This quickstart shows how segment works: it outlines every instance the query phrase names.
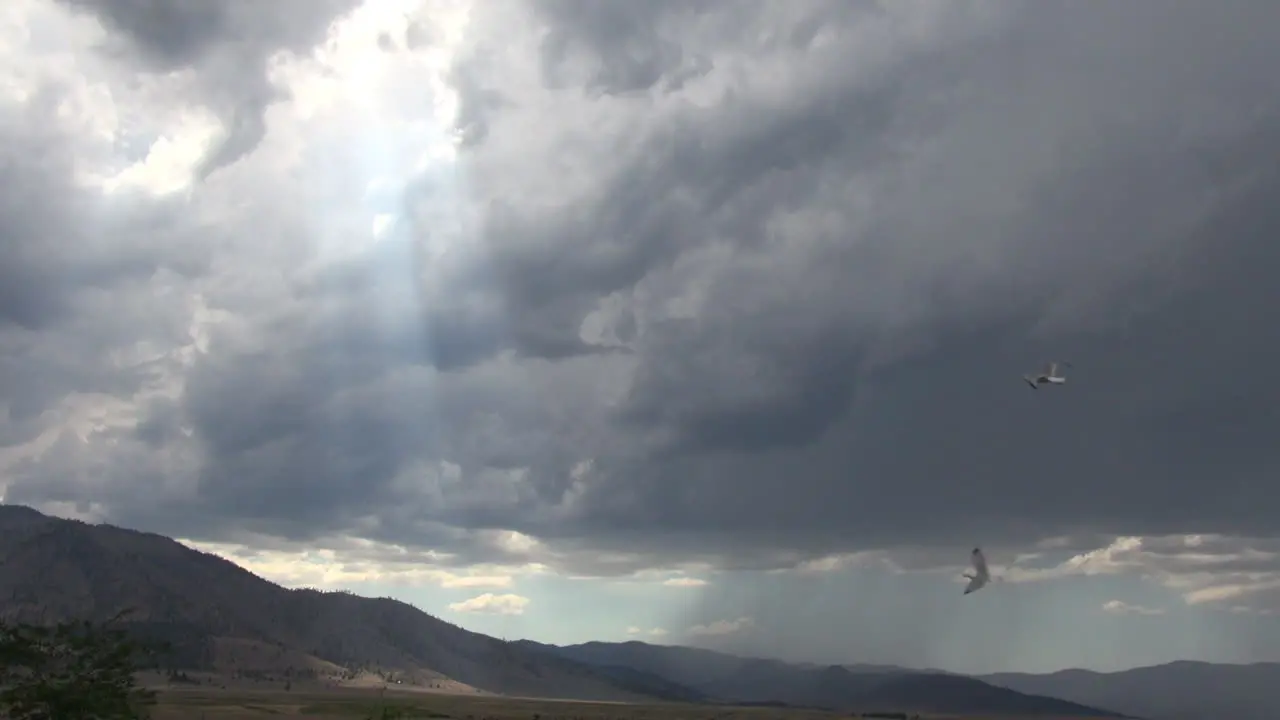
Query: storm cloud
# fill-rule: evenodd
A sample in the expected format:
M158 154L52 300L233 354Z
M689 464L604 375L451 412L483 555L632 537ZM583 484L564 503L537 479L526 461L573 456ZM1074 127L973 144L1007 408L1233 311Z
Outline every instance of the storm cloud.
M0 468L5 498L210 542L352 537L449 555L456 564L538 562L572 574L624 574L655 567L775 570L848 553L972 547L1029 548L1049 537L1204 536L1279 539L1280 397L1269 378L1280 357L1268 314L1280 305L1280 6L1264 1L1150 3L753 1L612 3L560 0L465 3L230 3L195 11L164 3L29 0L14 16L29 32L3 52L33 60L0 107ZM172 186L103 184L145 160L144 148L187 146ZM1068 384L1031 393L1018 377L1053 359L1073 362Z

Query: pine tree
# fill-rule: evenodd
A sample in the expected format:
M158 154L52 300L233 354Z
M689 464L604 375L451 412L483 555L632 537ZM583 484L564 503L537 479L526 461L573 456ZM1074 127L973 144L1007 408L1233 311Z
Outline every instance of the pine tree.
M53 627L0 623L0 715L15 720L135 720L145 717L156 696L137 685L134 676L144 650L109 623L101 626L83 622L59 624Z

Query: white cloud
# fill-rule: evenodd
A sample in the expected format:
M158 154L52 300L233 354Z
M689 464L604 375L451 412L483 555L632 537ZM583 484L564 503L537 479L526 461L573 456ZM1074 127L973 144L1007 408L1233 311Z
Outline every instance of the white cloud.
M1009 583L1032 583L1090 577L1133 576L1175 591L1187 605L1250 613L1280 611L1280 539L1202 534L1183 535L1098 537L1050 537L1028 547L994 547L986 549L992 574ZM969 564L958 559L953 548L917 547L857 554L863 563L873 558L897 573L918 573L957 577ZM851 565L848 561L839 562L826 558L797 566L796 571L818 572Z
M657 638L663 637L669 634L667 630L662 628L657 627L646 630L636 626L631 626L626 629L626 635L634 637L637 636L647 636Z
M260 549L241 544L182 541L186 545L224 558L268 580L289 588L309 587L324 589L346 588L355 583L377 582L411 586L433 584L446 589L467 588L510 588L516 575L537 573L539 568L532 566L479 565L462 567L448 565L449 556L431 551L412 551L403 547L357 539L332 539L332 547L323 547Z
M698 578L688 577L674 577L666 580L662 583L664 586L671 587L686 588L703 587L708 584L706 580Z
M503 615L522 615L526 607L530 602L528 598L513 594L496 595L491 593L484 594L462 601L450 604L448 609L458 612Z
M1117 614L1131 614L1152 616L1164 614L1164 610L1160 608L1155 608L1139 605L1131 604L1118 600L1111 600L1103 604L1102 609L1108 613Z
M1018 564L1002 569L1008 582L1035 582L1075 577L1131 575L1140 577L1177 591L1188 605L1231 606L1267 609L1280 604L1280 541L1273 539L1246 538L1217 535L1171 535L1143 537L1129 536L1116 538L1104 546L1075 554L1057 564L1046 567L1025 567Z
M478 588L482 587L505 588L512 586L512 577L508 575L460 575L446 572L441 574L439 584L444 588Z
M884 565L889 562L884 552L878 551L863 551L859 552L833 554L800 562L793 567L781 572L793 572L801 574L818 574L836 572L856 567L863 567L878 564Z
M741 617L731 620L719 620L706 625L701 624L690 627L688 633L692 636L724 636L738 633L752 626L754 620L749 617Z

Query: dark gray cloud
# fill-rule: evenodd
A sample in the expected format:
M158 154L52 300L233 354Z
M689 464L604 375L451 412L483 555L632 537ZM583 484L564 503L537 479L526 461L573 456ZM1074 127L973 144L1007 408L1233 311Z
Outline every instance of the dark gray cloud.
M298 539L345 533L461 552L460 560L517 558L484 531L513 529L538 538L579 569L606 571L697 559L728 567L775 567L834 552L918 544L1029 543L1050 535L1204 533L1274 537L1276 393L1264 382L1280 353L1266 331L1276 294L1280 129L1280 12L1273 3L1243 2L1089 6L1063 2L938 5L907 3L496 3L476 8L454 68L463 145L454 171L423 174L396 204L409 218L379 244L322 259L299 250L327 219L291 168L249 187L220 186L215 192L261 204L222 225L205 278L187 288L233 318L208 329L207 343L169 371L176 391L138 403L140 419L19 464L7 489L9 501L93 499L115 520L194 537L228 539L246 530ZM124 4L97 9L157 68L191 67L249 117L262 117L261 65L273 50L306 48L346 4L258 17L240 4L207 17L137 19ZM1018 376L1056 357L1076 363L1068 387L1030 392ZM40 283L0 317L51 336ZM251 62L241 87L229 83L233 49ZM196 30L162 33L160 23L198 21ZM6 258L0 276L34 277ZM276 243L246 250L266 225ZM190 211L218 205L198 189ZM18 386L3 388L11 406L24 402ZM63 218L83 233L89 222L69 211Z
M27 107L0 113L0 213L0 322L30 331L42 330L66 315L75 299L84 289L108 287L122 281L145 279L163 264L184 272L198 272L202 250L172 252L160 241L173 224L167 208L104 207L74 182L76 142L46 123L46 113L56 112L57 91L48 87L28 101ZM131 236L141 229L147 235Z
M252 151L266 133L264 114L268 105L282 97L268 76L268 60L279 51L305 52L322 40L333 19L357 6L359 0L289 0L267 3L238 0L214 3L193 3L174 0L57 0L67 6L93 14L127 46L126 51L136 52L150 71L167 72L195 69L201 81L200 96L224 119L224 136L211 148L199 167L199 176L203 178Z
M209 250L200 243L203 234L191 227L178 203L169 200L145 201L124 192L109 202L80 179L77 155L86 145L53 118L68 88L51 83L38 87L23 105L0 108L0 445L17 445L34 439L55 417L65 418L64 400L73 395L127 396L147 383L155 368L148 347L165 347L187 334L186 308L183 303L155 303L171 287L201 275L207 267Z

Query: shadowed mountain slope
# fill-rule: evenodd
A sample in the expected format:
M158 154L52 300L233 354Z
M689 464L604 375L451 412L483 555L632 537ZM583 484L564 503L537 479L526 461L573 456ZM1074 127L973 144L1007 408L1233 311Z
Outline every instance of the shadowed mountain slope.
M181 652L170 661L196 670L212 666L220 648L272 647L314 658L313 666L327 663L349 669L376 668L444 677L483 691L524 696L611 700L684 699L697 693L636 671L619 678L566 658L534 652L494 638L462 629L394 599L281 588L217 556L197 551L162 536L48 517L26 507L0 505L0 619L41 623L72 619L106 620L128 608L128 624L149 637L175 642Z
M696 648L651 645L639 642L613 643L596 642L562 647L523 641L522 646L601 667L627 667L686 686L719 701L762 705L779 703L791 706L828 708L845 711L899 711L934 714L1063 717L1115 717L1119 714L1078 703L1021 693L963 676L934 672L922 672L889 666L821 666L742 657Z

